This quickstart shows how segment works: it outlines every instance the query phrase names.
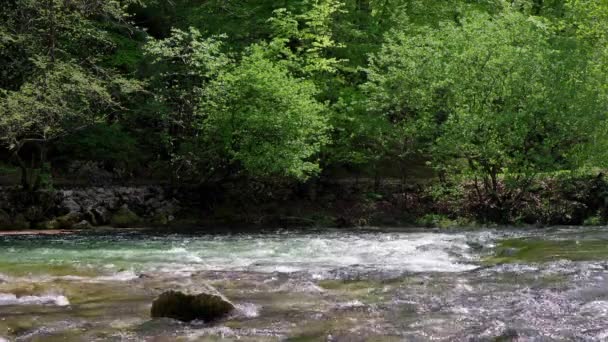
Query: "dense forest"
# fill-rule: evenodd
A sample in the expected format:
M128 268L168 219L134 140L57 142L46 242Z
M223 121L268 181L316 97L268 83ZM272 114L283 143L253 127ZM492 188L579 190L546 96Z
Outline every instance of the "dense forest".
M425 183L425 195L443 203L454 203L456 197L477 203L470 211L486 213L485 219L507 223L525 219L521 203L551 202L551 186L595 193L594 203L608 193L596 189L608 157L608 2L599 0L155 0L5 0L0 16L0 173L14 176L27 191L49 188L75 165L95 165L118 179L170 180L175 184L214 186L233 183L264 184L267 193L278 187L299 188L332 178L392 179L404 186ZM604 220L607 214L599 203L587 206L580 219L598 214ZM559 208L561 217L572 217L571 210ZM529 197L540 186L545 197Z

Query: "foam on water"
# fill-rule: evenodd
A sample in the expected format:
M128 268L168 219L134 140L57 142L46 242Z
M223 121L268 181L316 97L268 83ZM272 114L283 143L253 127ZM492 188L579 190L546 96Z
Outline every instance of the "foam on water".
M580 308L580 314L587 315L591 317L608 317L608 301L603 301L597 300L599 301L593 301L588 303L584 305Z
M49 277L49 280L66 280L83 282L96 283L100 282L123 281L127 281L139 278L135 272L131 271L121 271L114 274L105 276L96 276L92 277L78 276L65 276Z
M248 318L254 318L259 316L259 312L261 306L250 303L243 303L239 304L235 304L236 310L239 316L245 317Z
M468 247L463 235L420 233L418 234L360 234L356 235L340 234L281 236L265 236L241 238L217 239L192 244L185 249L201 260L199 268L210 270L223 270L267 272L286 272L307 271L314 272L354 266L364 268L418 272L458 272L475 268L469 261ZM194 260L193 255L185 260Z
M465 234L418 233L368 233L328 232L315 234L287 234L223 235L219 236L207 235L187 238L178 235L143 237L138 239L106 240L102 237L82 238L75 241L59 240L37 241L40 245L34 248L27 244L0 250L0 262L15 260L19 263L67 265L75 267L93 267L114 275L106 277L97 277L92 281L122 281L134 279L139 272L164 272L189 274L198 271L226 270L230 271L279 272L284 273L304 271L313 273L351 267L366 269L412 272L460 272L475 268ZM129 269L136 272L118 272L124 269ZM74 278L71 280L85 280L85 278Z
M139 275L132 271L121 271L113 274L97 276L90 276L68 275L64 276L42 275L18 276L11 276L0 274L0 280L11 283L45 283L57 281L68 281L84 283L96 283L119 282L125 282L139 278Z
M53 295L31 296L23 296L19 297L14 294L10 293L0 293L0 306L19 305L48 305L65 306L69 306L70 304L69 300L65 296L59 295Z
M476 268L498 238L526 236L554 239L573 232L556 230L502 231L490 230L453 233L376 231L218 235L91 235L77 235L70 237L0 238L0 274L0 305L70 305L67 297L47 295L53 291L68 295L73 302L68 311L54 308L22 307L7 309L44 315L44 321L31 320L40 327L20 336L24 340L58 334L88 334L82 339L95 340L98 329L117 339L139 341L158 336L171 341L181 337L192 340L221 339L277 340L317 331L328 339L344 340L383 339L452 341L506 338L519 336L519 340L562 340L607 341L608 335L608 260L578 261L557 260L540 263L517 263ZM215 287L233 301L236 308L232 316L211 326L202 322L184 324L168 320L149 320L149 297L164 290L177 289L192 293L205 292L216 294ZM37 296L18 297L10 292L38 281L51 282L40 287L33 286ZM87 287L87 302L82 304L77 286ZM129 288L128 296L113 295L117 290ZM596 238L608 241L608 229L606 234L595 232ZM104 303L102 311L91 313L100 303ZM18 320L30 319L23 314Z

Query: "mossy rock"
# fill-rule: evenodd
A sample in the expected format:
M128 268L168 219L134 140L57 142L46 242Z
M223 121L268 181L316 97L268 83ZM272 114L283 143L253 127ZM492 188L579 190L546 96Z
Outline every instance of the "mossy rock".
M366 290L374 288L381 286L381 284L366 280L362 281L337 280L322 280L317 284L321 287L328 290L340 290L345 291L362 290Z
M55 218L51 220L42 221L35 224L36 229L50 230L65 229L70 229L81 221L81 214L73 212L62 216Z
M35 226L36 229L47 230L56 230L61 228L61 224L55 219L51 220L36 223Z
M216 320L224 317L234 310L234 305L217 295L208 294L204 293L196 295L189 295L176 291L168 291L163 293L155 299L152 305L151 314L152 318L160 318L164 317L176 319L181 321L188 322L195 320L201 320L207 322Z
M122 207L113 214L110 220L110 224L115 227L125 228L134 226L140 224L141 220L139 216L126 207Z
M484 260L486 264L493 265L493 264L514 263L546 262L560 260L582 261L591 260L605 260L608 256L608 242L604 240L556 240L526 239L521 238L517 239L507 239L500 242L496 248L494 254Z
M507 329L500 335L493 338L492 341L497 342L505 342L518 341L519 339L519 335L516 330L512 329Z
M85 230L92 229L93 227L90 222L86 221L87 220L83 220L80 222L75 224L70 228L80 230Z
M55 220L60 228L65 229L69 229L80 222L81 222L82 218L81 214L74 212L72 212L65 215L56 218Z
M168 225L170 221L168 216L164 214L160 213L156 214L150 219L150 224L154 226L166 226Z

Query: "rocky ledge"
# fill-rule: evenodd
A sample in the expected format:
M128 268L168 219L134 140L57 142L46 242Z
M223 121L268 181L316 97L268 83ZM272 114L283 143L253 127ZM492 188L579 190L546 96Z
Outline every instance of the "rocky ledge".
M155 225L160 226L169 224L181 209L180 202L176 197L174 191L158 186L140 186L138 187L103 187L76 189L68 189L49 191L41 191L34 193L24 193L15 188L0 188L0 228L5 230L36 229L85 229L94 226L133 227L143 225Z

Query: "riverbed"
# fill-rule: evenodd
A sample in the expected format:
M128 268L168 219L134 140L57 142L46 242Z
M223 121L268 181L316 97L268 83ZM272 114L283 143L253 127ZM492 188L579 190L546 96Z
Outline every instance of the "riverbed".
M258 341L420 341L566 340L608 341L608 249L608 228L555 227L542 229L483 229L450 231L438 230L387 229L276 231L253 233L165 233L122 230L55 235L0 235L0 340L17 341L206 341L227 340ZM195 322L187 324L168 319L150 320L150 306L156 295L170 289L193 293L212 290L220 292L234 303L237 309L230 317L213 323Z

